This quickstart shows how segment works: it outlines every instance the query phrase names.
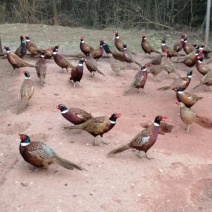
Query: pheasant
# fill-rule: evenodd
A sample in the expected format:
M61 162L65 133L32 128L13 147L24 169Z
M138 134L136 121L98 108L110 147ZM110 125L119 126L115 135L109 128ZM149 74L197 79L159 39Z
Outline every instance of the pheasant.
M124 95L130 91L131 89L136 88L138 89L138 93L140 88L142 88L143 89L146 83L147 78L148 74L147 72L146 65L145 65L141 67L141 70L140 70L136 73L130 86L124 93ZM144 90L142 91L145 93L147 93Z
M35 65L30 64L26 62L21 58L17 55L15 53L11 52L10 48L5 46L4 49L5 49L7 53L7 57L8 61L12 66L15 71L16 68L27 67L35 67Z
M40 83L42 87L45 82L45 78L47 70L47 68L45 56L45 51L43 51L40 53L40 57L36 63L35 66L38 78L40 79Z
M104 76L106 76L99 70L98 65L94 58L90 56L92 55L88 54L87 54L85 58L85 63L88 70L92 75L93 77L95 73L96 72Z
M122 52L124 49L124 45L123 47L124 44L120 38L118 32L116 32L118 31L114 32L115 38L114 39L114 43L117 49L118 50Z
M204 75L199 84L192 88L195 89L201 85L204 85L209 86L210 92L212 89L211 90L212 82L212 71L210 71L205 75Z
M92 118L93 118L92 115L84 110L77 108L70 108L68 109L65 105L61 104L60 103L57 107L61 112L62 116L67 120L75 125L81 124Z
M74 82L74 88L76 83L77 81L81 87L80 82L81 81L83 74L83 63L87 61L86 60L85 58L81 58L79 61L77 66L72 67L71 72L71 77L69 79Z
M32 96L34 92L34 84L31 79L30 76L29 72L25 71L23 71L23 72L25 76L24 82L23 80L20 90L21 100L21 101L19 105L18 104L17 114L18 114L22 112L29 102L29 100Z
M38 47L35 43L31 41L29 36L25 36L26 40L26 47L27 49L33 56L38 55L39 55L42 50L43 52L43 49L39 48Z
M58 66L62 68L62 72L64 67L67 71L68 73L68 68L74 68L74 66L67 60L69 59L66 59L63 55L59 54L58 55L58 51L59 45L57 47L56 45L53 51L53 57L55 62Z
M80 49L85 55L90 53L94 51L94 49L92 47L85 43L84 39L86 38L83 36L80 38Z
M141 46L142 48L145 53L146 55L146 53L151 54L153 52L160 54L162 53L156 50L151 46L147 40L146 35L144 34L140 35L142 36Z
M181 51L183 47L184 43L184 38L187 36L183 35L182 35L180 40L174 44L173 50L177 52Z
M103 135L109 131L116 125L116 121L121 115L122 114L115 113L113 114L112 114L110 118L106 116L103 116L89 119L89 120L81 124L69 127L65 127L65 129L80 129L86 131L92 135L94 136L94 140L93 145L98 145L95 140L95 138L99 135L103 138ZM103 140L102 138L102 140L104 144L109 144L103 141Z
M184 90L187 88L190 83L192 76L192 71L188 71L187 74L187 76L185 77L181 77L174 80L171 85L158 88L157 90L169 90L173 89L172 90L176 89L180 87Z
M21 42L20 46L16 49L15 54L19 56L21 58L23 58L27 51L26 44L25 39L24 41L25 37L26 36L21 35L23 36L20 36L20 40Z
M180 116L182 121L187 125L187 130L185 131L189 132L192 124L195 123L203 127L208 129L212 129L212 120L209 119L205 117L201 117L197 115L196 114L191 108L186 107L184 103L182 102L177 102L176 104L180 106Z
M202 97L200 97L195 94L193 94L188 92L182 91L184 90L180 87L173 90L177 91L176 92L176 97L178 101L178 102L182 102L184 103L186 107L190 108L191 107L195 104L200 100L204 98Z
M48 146L42 142L36 141L31 141L29 136L25 134L19 134L21 140L19 148L20 153L24 160L28 163L38 168L43 168L47 169L49 165L56 163L60 166L70 170L77 169L81 171L85 169L80 166L61 157L52 149Z
M147 152L155 143L157 139L159 130L160 122L166 120L167 118L168 117L158 116L156 118L155 116L154 124L150 127L146 129L143 130L139 133L127 144L123 146L117 148L108 153L108 156L114 155L115 154L120 153L129 149L134 149L139 150L139 155L137 156L141 157L140 152L143 151L145 152L145 155L147 159L152 159L147 156Z

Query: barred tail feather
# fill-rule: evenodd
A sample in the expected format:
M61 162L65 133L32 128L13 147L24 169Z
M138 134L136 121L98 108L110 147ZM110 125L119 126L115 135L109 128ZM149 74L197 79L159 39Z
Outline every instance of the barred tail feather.
M61 166L65 168L70 170L77 169L82 171L83 170L87 170L78 165L65 159L58 156L56 158L56 163Z
M21 113L27 105L29 101L28 99L24 98L22 98L17 110L17 114Z
M108 156L114 155L115 154L120 153L129 149L130 149L130 145L128 143L127 145L120 147L117 148L108 153Z
M205 117L201 117L197 115L196 118L195 123L203 127L208 129L212 129L212 120L209 119Z

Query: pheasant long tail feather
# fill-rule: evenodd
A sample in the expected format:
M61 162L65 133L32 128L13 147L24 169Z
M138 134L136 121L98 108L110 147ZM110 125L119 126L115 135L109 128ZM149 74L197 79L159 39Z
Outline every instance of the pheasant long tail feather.
M139 62L135 61L133 62L138 65L140 68L141 66L141 64Z
M58 156L56 156L56 163L61 166L67 169L71 170L75 169L74 168L82 171L83 170L87 170L78 165L65 159Z
M25 62L25 65L28 67L34 67L36 66Z
M194 87L192 88L195 89L201 85L201 83L200 83Z
M128 93L133 87L131 85L124 93L124 95Z
M98 68L97 71L97 72L102 75L105 76Z
M160 54L162 53L154 49L154 52Z
M165 87L161 87L156 90L168 90L172 88L169 86L163 86Z
M195 123L196 123L201 126L208 129L212 129L212 120L209 119L205 117L201 117L197 115L196 118Z
M21 113L27 105L29 101L28 99L24 98L22 98L17 110L17 114Z
M108 153L108 156L114 155L115 154L120 153L129 149L130 149L130 145L128 143L127 145L120 147L117 148Z
M63 128L66 129L70 130L73 129L82 129L83 122L82 124L76 125L65 127Z

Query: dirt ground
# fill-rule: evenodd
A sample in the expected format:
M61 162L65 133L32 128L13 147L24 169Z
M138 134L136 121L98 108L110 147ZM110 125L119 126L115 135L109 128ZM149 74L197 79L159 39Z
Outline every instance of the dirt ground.
M134 89L127 95L123 97L123 92L129 85L138 68L134 64L127 70L122 72L117 77L111 69L107 58L102 58L98 62L100 68L106 77L96 74L94 78L90 77L90 73L84 67L84 73L81 83L82 87L74 88L69 79L69 73L62 73L60 68L52 60L48 61L48 72L45 85L41 88L34 68L22 68L18 71L14 71L6 59L0 61L0 147L0 211L5 212L23 211L32 212L54 211L59 212L98 212L102 211L113 212L158 211L181 212L212 211L212 163L211 154L212 144L211 140L212 132L193 123L190 133L184 132L185 126L178 115L180 109L175 105L176 97L173 91L158 92L156 89L162 86L170 84L175 76L168 76L165 72L160 75L161 82L155 82L150 73L145 88L148 94L139 93ZM101 36L112 44L113 29L101 31L79 28L73 29L66 27L55 27L35 25L0 25L3 45L10 45L13 51L19 44L19 35L27 34L42 47L58 44L62 45L61 52L79 52L79 39L81 35L86 35L86 42L96 47ZM76 131L68 131L61 128L71 125L62 116L56 106L61 103L69 107L78 107L90 112L95 116L110 115L115 112L122 114L114 128L103 136L106 141L111 143L108 145L92 146L93 138L88 132ZM56 165L51 165L48 170L36 170L29 164L25 162L19 153L20 140L18 134L19 132L29 134L33 140L41 140L51 147L61 156L83 166L87 171L70 171ZM155 145L149 150L148 155L155 159L138 158L135 151L129 150L110 158L106 156L109 151L128 142L142 129L140 122L153 121L156 115L168 116L167 122L175 126L171 134L160 135ZM35 91L29 105L22 114L16 115L16 109L20 99L20 86L24 78L21 70L28 70L35 85ZM197 114L211 118L212 93L208 91L208 87L202 86L195 90L195 94L205 97L193 107ZM134 32L126 31L121 38L128 40L131 34L132 49L138 52L137 58L144 64L156 55L144 55L140 47L140 31ZM193 66L193 77L187 92L193 92L192 87L198 83L202 77ZM176 64L177 70L182 76L186 75L188 68L181 64ZM28 62L35 63L35 59L27 58ZM77 60L71 60L72 64L77 64Z

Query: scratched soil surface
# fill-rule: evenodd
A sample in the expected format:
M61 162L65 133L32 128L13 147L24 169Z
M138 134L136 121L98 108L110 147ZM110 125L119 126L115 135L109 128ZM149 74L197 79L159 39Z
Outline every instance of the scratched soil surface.
M6 59L0 60L0 169L0 211L5 212L23 211L32 212L54 211L61 212L75 211L80 212L98 212L102 211L113 212L158 211L181 212L212 211L212 162L211 155L212 143L211 139L212 131L193 124L189 133L184 132L185 126L178 115L180 109L175 105L176 97L174 91L156 91L159 87L170 84L175 77L164 72L160 76L161 82L155 82L150 73L145 88L148 94L139 93L135 90L130 91L125 97L122 92L129 86L134 75L138 69L136 65L130 66L117 77L112 71L107 58L103 58L98 61L100 69L105 73L106 77L96 74L93 79L85 67L81 83L82 87L74 88L69 79L70 73L64 72L55 64L53 60L47 61L48 71L45 86L41 87L35 72L34 68L22 68L18 71L14 71ZM82 35L86 36L86 42L97 48L99 39L106 39L112 46L113 28L102 31L79 28L56 27L35 25L0 25L1 34L3 45L10 45L13 51L19 44L19 35L28 34L30 38L42 47L47 47L57 44L61 44L61 52L79 52L79 37ZM90 112L93 116L110 115L115 112L122 114L114 128L103 136L110 145L104 145L98 137L101 146L92 146L93 138L89 133L76 130L70 131L61 128L72 125L64 119L56 107L60 102L70 107L78 107ZM51 147L61 156L83 166L87 171L68 170L56 165L51 165L48 170L37 170L23 160L19 152L19 132L29 134L33 140L41 140ZM105 155L113 149L127 143L142 129L140 122L153 121L156 115L168 116L167 122L175 126L171 134L160 135L155 145L149 150L148 155L155 159L138 158L135 151L129 150L109 158ZM28 70L35 85L35 91L29 105L22 114L16 115L16 109L20 99L19 89L24 78L21 70ZM137 52L137 58L143 65L157 54L144 55L140 47L140 34L146 31L119 31L123 32L122 39L130 42L132 49ZM195 94L205 97L193 107L197 114L211 118L212 93L208 91L208 87L202 86L195 90ZM194 75L187 90L193 92L192 87L198 83L202 77L193 66ZM181 64L177 64L176 69L182 76L186 75L188 68ZM159 39L165 34L158 31L154 40L156 48L160 47ZM37 59L26 57L27 62L35 63ZM169 39L170 46L178 38L174 36L175 40ZM77 64L77 60L71 60L72 64Z

